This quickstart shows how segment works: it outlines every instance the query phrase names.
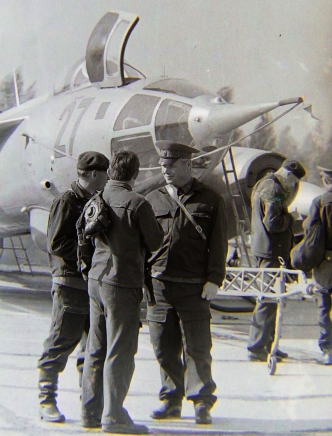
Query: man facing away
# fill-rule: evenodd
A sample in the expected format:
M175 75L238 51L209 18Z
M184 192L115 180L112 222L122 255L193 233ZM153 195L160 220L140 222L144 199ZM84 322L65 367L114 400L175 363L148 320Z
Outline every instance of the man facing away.
M159 393L159 399L163 402L160 408L152 412L152 419L180 418L183 396L194 403L196 424L211 424L210 410L216 401L215 391L216 385L212 377L211 366L212 361L211 352L212 344L210 326L210 300L216 296L225 276L227 248L227 225L224 202L220 195L194 178L191 173L191 154L200 151L183 144L166 141L158 141L156 145L160 150L160 163L164 177L172 192L176 194L203 232L199 233L184 211L165 188L156 189L146 197L152 206L157 218L164 230L164 237L162 247L152 253L149 263L156 302L156 306L148 306L147 319L149 323L150 337L156 357L160 365L162 386Z
M257 182L253 189L251 200L252 211L251 226L251 250L256 260L256 267L261 268L280 268L279 257L285 261L285 265L289 264L290 254L293 243L293 236L292 227L295 220L301 218L297 211L288 213L288 207L294 199L297 193L300 179L304 177L306 171L297 160L286 159L278 170L273 174L269 174ZM249 359L253 361L266 361L274 339L277 305L273 303L258 303L255 308L252 319L247 346ZM278 350L276 354L279 359L288 357L287 353Z
M89 324L89 300L86 283L77 268L77 249L78 241L76 229L76 223L86 203L97 190L102 190L108 179L107 171L109 164L108 158L102 154L91 150L78 155L77 168L78 181L72 183L71 189L54 199L50 211L47 234L47 245L49 261L52 274L52 296L53 300L51 325L49 337L45 340L43 353L38 362L39 374L39 381L40 417L46 421L53 422L65 422L65 417L58 409L56 403L59 373L64 370L69 356L77 346ZM79 370L83 371L83 362L80 362Z
M90 329L87 344L83 375L82 414L83 428L97 428L102 426L103 431L116 434L146 434L150 432L146 426L135 424L131 419L123 404L129 389L135 366L134 356L137 350L138 336L140 324L140 306L145 274L145 261L146 251L155 251L161 245L163 233L155 217L150 204L140 195L132 191L139 171L139 161L137 155L129 151L120 151L114 155L109 169L110 180L103 193L104 200L109 207L110 227L100 236L95 239L95 249L89 274L90 318Z
M323 353L317 360L317 363L325 365L332 365L332 323L331 319L332 299L332 169L318 167L323 184L326 191L323 195L316 197L312 202L308 216L304 223L304 229L306 230L310 228L313 223L317 220L317 216L321 220L325 242L325 255L321 264L313 269L313 273L316 284L323 291L316 294L318 299L318 310L319 308L318 322L320 330L318 345Z

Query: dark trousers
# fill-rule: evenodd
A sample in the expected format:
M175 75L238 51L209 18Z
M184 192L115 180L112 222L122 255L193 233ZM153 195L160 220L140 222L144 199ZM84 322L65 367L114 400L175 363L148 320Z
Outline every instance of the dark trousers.
M104 426L114 423L125 423L128 419L128 414L122 406L128 392L135 366L134 357L137 351L139 329L140 325L140 303L143 297L141 288L125 288L110 285L90 279L89 284L90 308L90 330L87 343L83 374L82 405L82 418L100 420Z
M78 346L77 355L76 367L79 373L79 386L82 387L82 383L83 371L85 356L86 346L90 324L90 320L89 315L87 318L82 336Z
M332 297L332 289L329 289L329 293L317 293L318 299L318 306L319 312L318 319L320 331L319 339L318 344L321 350L331 353L332 351L332 323L331 319Z
M52 294L53 301L50 333L44 344L44 349L41 357L38 362L38 367L40 370L39 385L40 391L39 398L41 403L51 403L55 401L57 386L58 374L64 370L69 356L74 350L80 341L84 332L88 334L89 324L89 297L87 291L73 288L53 283ZM82 371L83 357L82 354L78 359L78 369Z
M262 303L258 302L253 313L249 334L249 338L247 346L247 349L255 353L267 351L270 352L271 346L273 342L274 338L276 319L277 307L277 303ZM278 259L273 259L256 257L256 268L280 268L280 263Z
M211 367L212 360L211 353L212 343L210 325L210 303L201 297L203 285L199 284L178 283L153 279L153 284L156 301L156 305L148 308L147 318L149 322L150 337L153 348L161 370L161 380L162 386L159 393L160 400L169 400L174 404L181 404L183 396L195 403L203 401L211 406L216 402L216 396L212 394L216 390L216 385L212 378Z

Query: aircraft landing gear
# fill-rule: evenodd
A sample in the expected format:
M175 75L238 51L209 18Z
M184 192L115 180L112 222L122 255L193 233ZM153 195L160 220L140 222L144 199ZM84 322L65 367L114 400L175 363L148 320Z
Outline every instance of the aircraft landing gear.
M274 355L269 354L268 357L268 371L270 375L274 375L276 371L277 365L277 357Z

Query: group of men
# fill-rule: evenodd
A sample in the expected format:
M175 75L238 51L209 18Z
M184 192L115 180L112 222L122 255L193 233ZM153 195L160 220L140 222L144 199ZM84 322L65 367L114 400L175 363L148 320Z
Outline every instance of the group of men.
M147 310L150 338L161 373L160 406L150 414L153 419L180 419L183 398L193 402L196 424L208 424L212 422L210 411L216 400L214 393L216 387L211 371L212 355L210 300L214 298L225 277L228 240L227 223L224 201L219 194L193 177L191 171L191 155L200 151L187 145L168 141L159 141L160 164L167 186L155 190L144 198L133 190L139 171L139 160L135 153L128 151L116 152L110 163L106 156L97 152L85 152L78 157L77 168L78 179L67 192L55 199L51 208L48 229L48 250L53 279L52 294L53 299L52 320L49 336L44 343L44 352L39 360L40 418L50 422L63 422L65 418L56 404L58 376L64 369L69 356L84 336L88 335L86 343L82 344L78 360L78 368L81 374L82 423L84 428L101 428L104 432L126 434L147 434L150 430L145 426L134 423L123 405L134 372L140 322L140 306L146 281L153 290ZM252 250L259 267L278 267L280 256L287 264L292 244L292 225L297 216L288 212L287 207L295 197L300 179L306 174L300 162L287 159L274 175L269 175L255 185L252 198ZM95 192L101 190L108 209L110 225L103 233L91 239L88 258L89 271L82 274L77 267L77 255L78 243L76 225L85 205ZM248 345L249 359L254 360L266 360L273 340L276 304L258 304L254 312ZM327 294L323 294L325 311L320 344L325 356L332 356L332 331ZM327 200L327 227L328 237L327 250L332 250L331 209ZM327 190L331 198L332 171ZM279 359L288 355L279 350Z
M51 207L48 229L48 249L53 278L52 294L53 298L52 320L50 334L44 343L44 351L39 361L40 417L48 422L63 422L65 418L56 404L58 375L64 368L70 354L80 342L83 332L88 331L82 377L82 422L85 429L102 427L103 432L126 434L147 434L150 430L145 426L134 423L123 405L134 371L140 324L140 306L145 282L152 283L153 297L147 312L151 342L160 366L162 386L159 395L162 405L151 413L153 419L180 418L183 396L193 402L196 424L208 424L212 422L210 411L217 398L214 394L216 386L211 374L211 362L210 300L215 297L225 276L227 251L227 224L224 201L218 193L191 176L191 154L200 151L187 145L166 141L159 141L161 169L167 185L152 192L145 198L132 190L139 172L139 160L135 153L128 151L118 151L110 161L103 154L96 152L85 152L78 157L77 168L78 179L67 192L55 199ZM91 260L87 259L89 250L83 253L85 269L89 265L88 284L76 267L78 242L76 224L88 200L97 190L103 190L103 200L108 206L110 227L92 240Z

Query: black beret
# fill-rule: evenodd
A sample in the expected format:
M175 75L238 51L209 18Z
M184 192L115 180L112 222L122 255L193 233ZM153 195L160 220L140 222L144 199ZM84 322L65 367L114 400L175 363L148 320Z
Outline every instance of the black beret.
M292 159L287 159L283 162L282 167L283 167L289 171L290 171L299 179L303 178L306 174L306 170L305 169L300 162L297 161Z
M109 159L103 154L98 152L92 151L82 152L78 157L77 165L77 169L90 171L95 170L103 171L107 171L107 170L109 166Z

